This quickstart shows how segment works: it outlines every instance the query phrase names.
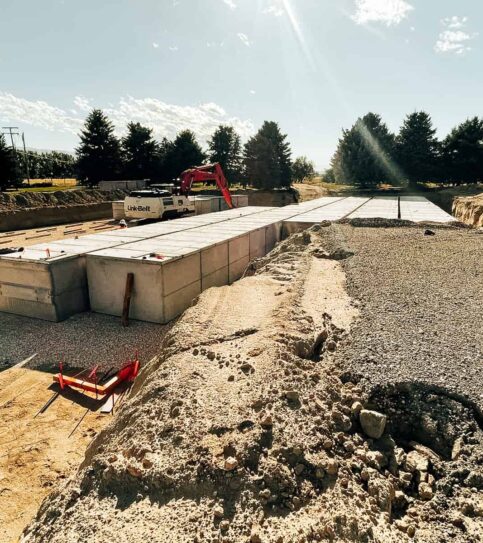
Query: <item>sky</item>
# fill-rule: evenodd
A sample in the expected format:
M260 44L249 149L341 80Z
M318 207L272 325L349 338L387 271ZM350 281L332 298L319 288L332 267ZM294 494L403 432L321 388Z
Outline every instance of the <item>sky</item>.
M431 114L440 138L469 116L483 115L483 0L0 0L0 126L16 126L24 133L27 147L73 151L78 143L78 134L88 112L94 107L104 109L122 137L129 121L138 121L153 128L155 138L172 137L187 127L195 132L203 146L218 124L233 124L245 142L265 120L276 120L292 145L293 156L306 155L320 170L328 166L343 128L348 128L369 110L380 114L391 130L397 131L407 113L424 109Z

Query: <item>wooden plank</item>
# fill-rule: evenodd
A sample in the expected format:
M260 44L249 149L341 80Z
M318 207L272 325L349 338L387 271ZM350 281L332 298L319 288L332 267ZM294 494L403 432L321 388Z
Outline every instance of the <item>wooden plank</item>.
M132 292L134 280L134 273L129 273L127 274L123 305L122 318L121 322L124 327L129 326L129 314L131 299Z
M118 393L114 393L109 396L107 400L101 407L100 412L104 414L109 414L113 411L114 407L114 406L117 402L120 396L120 394Z

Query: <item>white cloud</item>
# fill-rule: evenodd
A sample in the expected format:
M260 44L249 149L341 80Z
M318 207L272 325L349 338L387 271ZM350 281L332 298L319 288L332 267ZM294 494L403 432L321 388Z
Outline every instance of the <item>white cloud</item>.
M223 1L226 5L232 9L234 9L238 6L237 5L233 0L223 0Z
M7 122L12 122L23 123L53 131L77 133L82 124L82 119L75 117L61 109L50 105L43 101L30 101L4 92L0 92L0 120ZM75 97L77 99L82 97Z
M262 13L265 14L271 15L275 17L279 17L283 15L284 15L285 11L282 7L275 5L272 4L262 10Z
M466 24L468 20L468 17L464 17L452 16L453 17L448 17L441 20L441 23L445 26L451 29L458 29L463 28Z
M174 45L175 46L169 46L169 50L173 52L175 52L179 50L178 46Z
M243 33L238 33L237 35L238 37L242 42L245 46L250 47L252 44L247 35Z
M76 106L78 110L83 111L89 111L93 108L91 107L89 99L86 98L82 96L76 96L73 101L74 105Z
M465 17L452 16L441 20L441 23L446 29L440 32L434 48L437 53L461 55L471 50L468 42L477 37L479 33L469 33L463 30L469 18Z
M152 42L152 47L156 49L159 48L159 43L155 42Z
M255 95L256 93L256 91L252 89L253 90L248 91L251 93L249 94Z
M186 129L193 130L199 139L205 143L219 124L228 124L234 127L245 140L254 132L254 127L251 121L232 117L221 107L214 103L208 103L195 106L182 106L163 102L154 98L144 98L138 99L128 96L119 99L118 103L102 109L114 123L117 135L123 135L128 121L139 122L153 129L155 137L160 138L166 137L171 139L180 131ZM0 121L19 123L42 128L52 131L73 133L78 134L84 122L85 114L69 114L65 111L42 101L31 101L17 97L8 93L0 92ZM103 107L97 104L88 107Z
M411 4L404 0L355 0L355 6L356 10L352 18L357 24L363 24L371 22L378 22L385 23L387 26L396 25L406 18L414 8Z

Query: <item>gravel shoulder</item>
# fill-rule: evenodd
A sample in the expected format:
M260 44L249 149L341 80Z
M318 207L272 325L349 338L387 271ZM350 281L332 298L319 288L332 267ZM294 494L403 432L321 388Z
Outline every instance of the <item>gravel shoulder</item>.
M425 227L395 228L357 228L347 225L337 225L336 228L354 256L344 261L349 293L360 305L360 319L355 326L350 339L339 347L337 359L344 371L353 376L370 392L378 387L407 383L419 383L428 390L435 388L460 398L475 406L481 415L483 411L483 333L482 318L483 296L483 235L473 230L461 228L431 228L435 235L424 235Z

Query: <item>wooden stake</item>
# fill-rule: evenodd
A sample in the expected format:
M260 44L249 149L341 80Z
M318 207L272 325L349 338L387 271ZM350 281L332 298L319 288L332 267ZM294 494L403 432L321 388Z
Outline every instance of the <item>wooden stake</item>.
M122 325L125 327L129 325L129 314L130 306L132 291L134 280L134 273L128 273L127 275L125 292L124 297L122 317Z

